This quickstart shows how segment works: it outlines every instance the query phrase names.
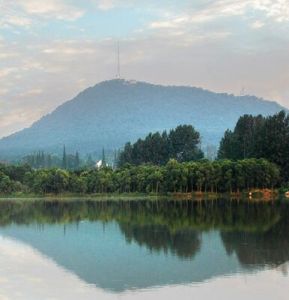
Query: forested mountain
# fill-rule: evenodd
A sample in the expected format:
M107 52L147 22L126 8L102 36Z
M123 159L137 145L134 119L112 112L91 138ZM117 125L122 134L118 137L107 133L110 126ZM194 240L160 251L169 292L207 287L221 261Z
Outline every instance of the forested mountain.
M177 86L162 86L141 82L127 81L119 79L102 82L83 91L73 99L60 106L53 112L45 116L28 128L0 140L0 159L24 155L36 151L46 151L61 154L64 143L70 152L78 151L82 154L93 152L100 152L104 148L108 151L121 147L128 141L135 142L138 138L146 136L150 132L169 130L181 124L191 124L200 132L203 146L207 144L217 145L226 129L233 127L240 116L249 113L253 115L261 114L266 116L277 112L284 108L274 102L267 101L251 96L235 96L227 94L214 93L200 88Z

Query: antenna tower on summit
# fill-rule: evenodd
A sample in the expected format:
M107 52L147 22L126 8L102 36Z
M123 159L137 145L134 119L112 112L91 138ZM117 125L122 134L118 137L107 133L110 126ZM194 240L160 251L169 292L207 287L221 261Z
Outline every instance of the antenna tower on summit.
M117 43L117 77L116 75L117 79L119 79L121 78L120 67L120 53L119 40Z

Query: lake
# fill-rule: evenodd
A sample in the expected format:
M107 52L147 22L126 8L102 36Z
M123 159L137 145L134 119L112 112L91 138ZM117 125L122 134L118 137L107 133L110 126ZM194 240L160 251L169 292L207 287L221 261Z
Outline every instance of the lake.
M44 201L0 200L0 299L160 299L273 299L288 299L289 269L289 205L281 202L221 200L210 201L125 201Z

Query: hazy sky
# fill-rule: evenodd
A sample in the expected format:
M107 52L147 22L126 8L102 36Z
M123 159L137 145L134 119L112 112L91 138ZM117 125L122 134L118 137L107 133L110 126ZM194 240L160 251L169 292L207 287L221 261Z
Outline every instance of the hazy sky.
M115 78L116 72L116 41L120 40L121 58L121 71L124 78L146 81L155 83L198 86L215 91L240 94L241 89L245 87L245 93L252 94L276 101L289 108L289 0L189 0L34 0L0 0L0 137L28 126L34 121L60 104L74 97L79 91L100 81Z

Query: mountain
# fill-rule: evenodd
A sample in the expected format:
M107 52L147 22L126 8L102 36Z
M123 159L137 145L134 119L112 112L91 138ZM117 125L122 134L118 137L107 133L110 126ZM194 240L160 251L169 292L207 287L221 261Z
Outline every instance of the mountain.
M163 86L146 83L117 79L99 83L92 87L86 89L80 93L73 99L56 108L53 112L41 118L30 127L4 138L0 139L0 158L19 156L38 150L43 150L57 153L61 153L64 143L69 152L77 150L83 154L93 152L100 152L103 147L108 151L121 147L128 141L135 141L138 137L143 137L150 132L173 128L180 124L191 124L202 133L202 145L209 144L218 145L220 139L227 128L233 128L239 117L244 114L260 114L267 115L276 113L284 108L275 102L268 101L252 96L234 96L229 94L212 92L199 88L180 86Z

